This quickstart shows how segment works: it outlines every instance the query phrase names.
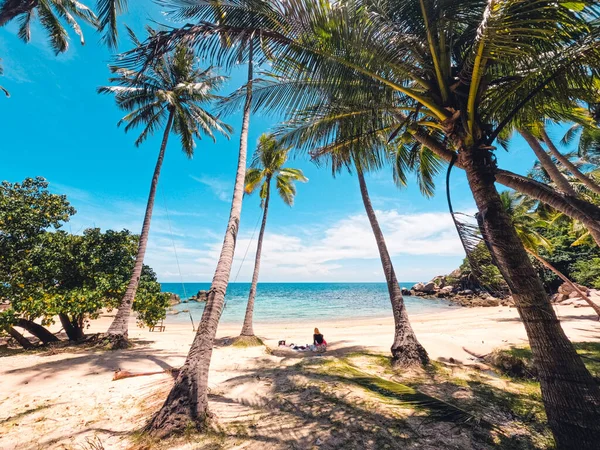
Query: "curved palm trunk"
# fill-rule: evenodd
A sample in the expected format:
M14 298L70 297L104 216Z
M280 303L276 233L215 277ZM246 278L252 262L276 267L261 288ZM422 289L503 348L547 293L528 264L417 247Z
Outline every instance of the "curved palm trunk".
M16 321L15 326L19 327L24 329L36 337L45 344L52 343L60 340L53 334L43 326L36 323L30 320L20 318Z
M511 290L517 308L526 330L535 363L538 369L543 399L549 423L559 449L596 449L600 440L600 390L563 331L541 283L505 210L494 184L495 166L490 152L474 146L460 150L459 159L467 174L467 178L483 222L484 232L490 241L489 245L501 272Z
M38 0L5 0L1 7L0 14L0 27L5 25L12 20L18 16L25 13L30 11L38 6Z
M593 204L581 199L561 194L549 186L529 178L504 170L496 169L495 174L496 182L539 201L584 224L600 247L600 208ZM418 131L414 136L417 141L431 149L438 156L449 163L452 159L454 153L422 131ZM456 161L455 166L464 170L465 168L460 161Z
M394 365L402 367L429 363L429 358L427 352L418 341L410 323L400 288L390 256L386 245L384 236L378 223L376 215L371 203L363 173L361 169L357 167L357 173L359 181L362 200L377 243L381 261L386 280L394 317L395 325L394 341L391 349Z
M581 172L569 159L558 150L547 134L543 127L541 130L541 135L549 150L552 155L579 180L592 191L600 196L600 186L589 177Z
M263 238L266 226L270 194L270 178L266 179L267 187L264 205L263 216L260 230L258 238L254 269L250 291L243 325L241 333L241 336L254 336L253 325L253 313L260 268L260 263L262 248Z
M246 167L248 130L252 97L253 59L253 46L251 41L249 54L247 91L243 114L237 171L229 219L221 252L212 282L210 291L198 329L186 360L179 373L174 385L161 409L148 426L156 435L163 436L184 430L190 425L201 426L209 416L208 403L208 377L214 339L224 304L224 299L231 271L242 205Z
M580 294L581 298L585 300L594 310L598 316L600 321L600 307L588 297L588 295L584 292L574 283L560 271L547 261L536 253L526 248L524 249L545 267L550 270L562 280L570 286L577 292Z
M131 314L132 304L134 300L143 268L143 264L149 235L151 221L157 186L171 129L173 122L173 112L170 112L165 129L159 154L155 168L152 180L141 233L134 268L125 294L121 302L116 315L108 330L108 334L118 338L123 341L127 339L129 319Z
M575 197L577 197L577 194L566 178L559 170L550 157L542 147L537 138L532 135L529 131L522 129L518 131L523 137L534 152L544 169L549 175L551 180L555 183L559 190L568 195Z
M26 338L13 327L10 327L8 330L9 335L15 339L24 349L31 349L33 348L33 344Z

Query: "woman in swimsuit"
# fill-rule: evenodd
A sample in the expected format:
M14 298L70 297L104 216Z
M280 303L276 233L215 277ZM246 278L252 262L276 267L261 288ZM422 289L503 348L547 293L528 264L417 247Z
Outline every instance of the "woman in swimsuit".
M314 328L313 342L317 349L317 351L325 351L327 346L327 343L324 338L323 334L321 334L318 328Z

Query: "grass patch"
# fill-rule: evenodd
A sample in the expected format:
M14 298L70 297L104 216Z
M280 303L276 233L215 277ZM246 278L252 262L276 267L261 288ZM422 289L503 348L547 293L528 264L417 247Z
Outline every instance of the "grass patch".
M496 350L490 357L490 363L498 369L504 374L514 379L535 379L538 374L533 362L533 356L530 347L526 346L513 346L507 349ZM585 365L590 372L596 379L600 379L600 343L594 342L580 342L573 344L577 352L582 358Z
M342 382L359 386L380 401L388 403L394 403L407 408L424 412L432 419L460 424L477 423L487 428L492 428L492 425L469 412L443 400L424 394L412 387L374 375L365 372L352 365L346 360L329 359L317 364L305 364L305 370L311 370L332 381Z

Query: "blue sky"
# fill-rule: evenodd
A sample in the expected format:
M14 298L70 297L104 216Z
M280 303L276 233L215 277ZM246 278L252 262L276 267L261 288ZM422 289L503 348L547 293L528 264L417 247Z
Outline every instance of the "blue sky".
M42 176L48 179L54 192L66 194L78 212L65 228L77 233L88 227L140 230L151 177L160 143L160 134L148 139L139 149L134 146L135 132L125 133L115 125L123 114L115 107L112 97L96 95L96 87L107 83L110 52L98 43L98 37L90 27L84 27L87 43L82 47L74 35L67 54L55 57L45 42L45 36L37 26L32 29L32 42L27 46L16 38L14 25L0 29L0 55L5 71L0 83L11 91L11 99L1 99L0 118L2 129L2 179L15 182L27 177ZM303 169L310 182L299 185L295 205L291 209L276 199L271 204L261 270L261 281L384 281L375 243L365 215L356 179L344 173L333 179L329 171L299 157L290 161L288 165ZM176 249L184 281L211 281L227 220L236 166L241 116L236 114L225 119L236 129L230 140L219 137L216 143L206 138L198 142L194 158L186 159L173 135L168 147L159 185L146 262L156 270L160 281L180 281L173 245ZM447 211L443 176L438 181L437 196L432 199L422 198L414 182L401 191L394 187L389 170L369 175L367 182L400 280L410 281L425 280L457 268L464 255ZM255 242L250 239L261 212L257 198L251 197L245 199L232 280L250 281ZM524 174L536 159L520 138L511 141L509 153L498 150L499 166ZM122 22L139 31L149 19L165 22L156 5L146 0L132 3ZM456 210L473 211L474 205L466 180L459 170L454 170L451 189ZM275 124L274 118L256 114L250 119L249 154L254 150L258 137ZM243 82L244 67L234 70L222 94L230 93ZM128 49L128 42L122 37L121 50ZM248 249L245 264L240 264Z

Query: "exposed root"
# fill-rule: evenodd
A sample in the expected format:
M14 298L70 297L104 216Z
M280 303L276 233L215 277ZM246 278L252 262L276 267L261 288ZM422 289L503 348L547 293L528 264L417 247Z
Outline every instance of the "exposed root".
M134 345L128 340L127 335L107 333L105 334L98 335L97 340L97 345L109 350L117 350L130 348Z
M232 341L232 346L245 348L250 347L263 346L264 342L256 336L247 336L241 335L236 338Z
M425 349L418 343L414 343L413 345L406 345L397 349L392 349L392 367L396 369L402 368L402 369L411 367L422 366L426 366L430 361L429 357Z

